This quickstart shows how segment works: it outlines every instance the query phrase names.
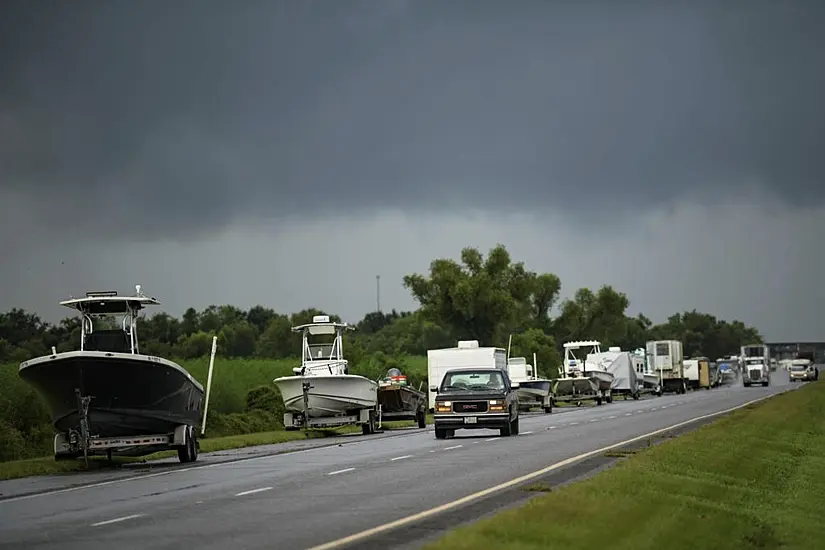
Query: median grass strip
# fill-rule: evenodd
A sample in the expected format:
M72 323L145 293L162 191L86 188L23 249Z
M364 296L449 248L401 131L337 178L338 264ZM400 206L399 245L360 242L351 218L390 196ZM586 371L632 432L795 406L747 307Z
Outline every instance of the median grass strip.
M825 523L821 518L822 496L825 492L825 383L812 383L804 388L743 409L687 434L639 452L612 468L585 481L553 489L522 506L456 530L424 550L456 550L484 548L505 548L509 550L590 549L609 544L612 550L697 549L817 549L825 538Z

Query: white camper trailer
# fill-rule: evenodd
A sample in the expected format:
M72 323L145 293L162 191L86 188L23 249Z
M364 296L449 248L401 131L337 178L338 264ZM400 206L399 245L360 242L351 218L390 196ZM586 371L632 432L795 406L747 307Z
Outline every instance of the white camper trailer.
M451 348L428 350L428 372L429 408L431 412L437 393L430 388L439 386L446 371L453 368L470 367L492 367L507 371L507 352L503 348L487 347L480 347L477 340L459 341L457 347Z
M675 340L663 340L661 341L649 341L646 345L647 356L654 370L661 375L662 391L683 394L687 392L687 382L684 372L684 364L682 346L682 342Z

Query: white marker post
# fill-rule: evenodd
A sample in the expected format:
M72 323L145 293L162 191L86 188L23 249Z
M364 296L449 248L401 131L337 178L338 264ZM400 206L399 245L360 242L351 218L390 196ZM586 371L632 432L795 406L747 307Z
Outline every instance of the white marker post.
M202 421L201 435L205 434L207 414L208 410L208 403L209 403L212 378L217 345L217 336L214 336L213 339L210 358L207 381L206 394L204 406L203 420Z

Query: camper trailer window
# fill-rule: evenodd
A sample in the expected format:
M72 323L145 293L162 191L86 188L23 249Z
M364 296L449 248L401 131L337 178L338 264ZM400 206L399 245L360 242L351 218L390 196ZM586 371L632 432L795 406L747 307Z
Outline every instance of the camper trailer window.
M453 391L475 391L491 389L499 390L504 388L504 383L503 378L500 372L489 372L481 371L477 372L469 371L463 371L452 373L448 372L445 376L442 384L441 391L445 393Z
M669 356L670 352L669 345L666 343L660 343L656 344L656 355L659 356Z

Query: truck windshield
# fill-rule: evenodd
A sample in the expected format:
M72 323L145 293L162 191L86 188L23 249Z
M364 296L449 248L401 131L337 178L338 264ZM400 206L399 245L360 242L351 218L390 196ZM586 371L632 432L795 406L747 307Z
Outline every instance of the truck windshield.
M440 392L446 393L450 392L471 391L500 390L504 389L504 382L502 374L497 371L462 371L453 373L448 372L443 379Z
M790 370L795 372L799 372L804 371L807 369L807 365L792 365Z

